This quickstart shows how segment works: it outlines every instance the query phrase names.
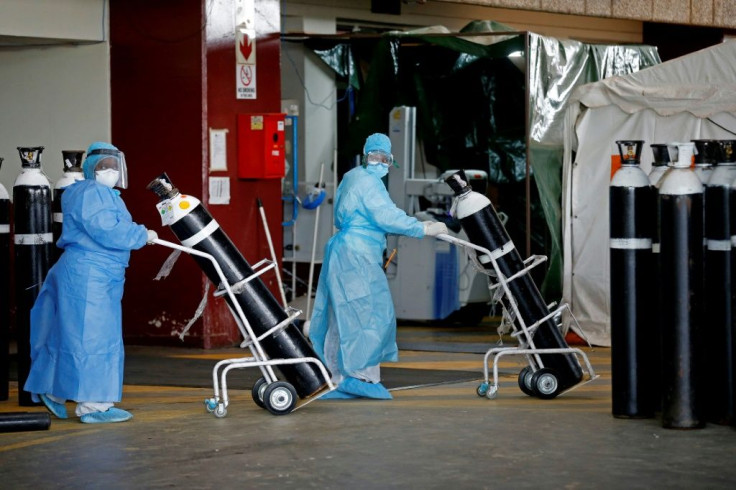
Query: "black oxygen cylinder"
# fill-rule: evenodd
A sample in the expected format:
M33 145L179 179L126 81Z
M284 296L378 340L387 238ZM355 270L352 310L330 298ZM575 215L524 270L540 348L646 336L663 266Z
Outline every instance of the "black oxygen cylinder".
M617 141L621 158L621 168L614 174L609 189L611 350L612 388L612 415L619 418L645 418L654 416L655 404L653 393L655 378L655 367L652 351L657 330L650 297L653 286L654 258L652 252L652 238L655 231L656 209L656 194L647 176L640 167L640 157L644 141Z
M732 267L731 222L731 185L736 177L736 163L725 158L725 153L733 153L731 142L712 140L693 140L698 154L695 158L713 162L714 170L705 186L705 215L704 300L705 322L702 334L705 338L701 344L704 350L700 355L703 362L702 377L702 385L706 420L728 425L733 419L733 407L732 370L729 365L732 356L731 333L733 322L733 308L731 271Z
M9 412L7 413L0 413L0 433L43 430L48 430L51 423L51 418L49 413L39 412L32 413L26 412Z
M708 185L716 168L720 152L720 147L717 140L703 139L690 140L694 145L694 154L693 158L694 166L694 171L701 181L704 186ZM704 191L704 215L707 209L707 191ZM704 252L704 269L708 258ZM706 222L704 217L703 226L704 224L704 237L705 233ZM704 241L704 250L707 244ZM706 304L703 308L707 308ZM703 277L705 278L705 272Z
M717 161L717 152L720 152L717 140L703 139L690 140L694 145L694 155L692 159L694 166L693 170L700 180L703 186L707 186L714 171ZM704 250L703 255L703 280L705 281L706 276L705 272L707 265L708 256L705 250L706 246L705 238L706 234L705 226L706 228L705 212L707 208L707 193L704 189L703 200L703 210L704 214L703 225L704 229L703 231L704 241L703 246ZM703 311L707 311L707 298L704 288L703 307Z
M652 167L648 177L650 184L655 188L655 197L662 180L669 170L671 164L667 144L650 144L653 156ZM653 235L652 252L657 255L656 259L658 260L658 255L660 250L660 230L661 226L659 222L659 214L657 211L656 215L655 232Z
M8 400L9 396L9 339L10 317L10 252L10 197L5 187L0 182L0 401ZM0 168L4 159L0 158Z
M662 425L666 428L701 428L704 424L699 379L701 366L698 358L703 316L702 304L703 294L702 268L703 250L703 208L704 188L694 171L690 169L694 143L678 143L670 145L673 167L663 181L659 191L659 210L661 218L661 284L665 307L662 311Z
M85 178L81 167L85 151L81 150L62 150L63 168L63 176L55 183L53 191L52 210L53 221L52 225L53 239L55 245L61 235L63 218L61 206L61 197L65 189L70 185ZM55 263L61 255L63 249L55 246L53 250L53 255L52 260Z
M447 178L446 182L455 192L455 217L459 220L471 243L487 249L494 255L500 270L505 277L510 277L523 270L525 265L499 218L491 202L487 197L472 190L462 169ZM550 311L530 274L527 272L508 283L509 289L515 300L524 322L528 328L548 315ZM559 382L559 392L579 383L582 379L582 369L574 354L541 354L541 360L545 367L553 370ZM553 318L549 319L539 325L533 336L533 341L536 348L569 348ZM477 258L489 270L494 269L489 257L482 255ZM507 297L503 297L502 302L508 311L513 311Z
M720 424L732 424L736 419L736 401L734 397L734 317L734 269L736 265L732 243L736 230L736 188L734 184L736 177L736 140L722 140L718 142L717 158L718 162L705 191L706 247L705 291L706 321L703 331L702 355L704 366L702 379L707 421Z
M24 407L36 405L31 399L31 394L22 389L30 370L30 311L40 291L43 282L50 267L53 250L51 207L52 196L49 181L41 170L41 154L44 147L18 147L22 165L22 172L16 179L13 187L14 221L16 323L18 362L19 404Z
M660 313L664 307L664 301L660 294L661 290L661 262L660 245L661 227L658 194L658 189L671 167L671 162L667 144L650 144L653 156L652 168L648 176L650 183L654 187L655 203L655 228L653 236L652 253L654 258L653 289L655 297L652 303L652 316L656 330L652 338L652 347L650 351L654 368L653 377L653 395L655 406L655 411L661 411L661 344L662 326Z
M253 274L253 270L239 251L198 199L188 195L182 195L172 184L168 176L164 173L152 181L147 188L157 194L161 202L157 205L164 225L168 225L183 245L212 255L218 263L230 285L235 285ZM259 336L288 318L282 306L258 277L244 284L235 296L255 335ZM289 324L286 328L262 340L261 345L270 358L301 358L318 356L301 332L294 324ZM300 398L308 397L319 391L328 384L318 367L312 362L278 366L285 378L295 387ZM215 286L222 281L209 260L196 256L192 256ZM225 299L234 311L230 298L226 294Z

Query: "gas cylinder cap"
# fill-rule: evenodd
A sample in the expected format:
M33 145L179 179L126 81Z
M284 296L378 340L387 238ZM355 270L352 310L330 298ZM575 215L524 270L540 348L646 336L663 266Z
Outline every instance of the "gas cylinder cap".
M653 166L665 166L671 162L669 154L667 150L667 144L657 143L659 144L649 144L652 150L653 156Z
M643 140L620 140L615 142L618 146L622 165L638 165L640 162L641 153L644 142Z
M697 165L716 165L720 160L720 155L721 149L717 140L703 139L691 140L695 147L695 156L694 163Z
M472 188L468 182L467 176L463 170L459 170L459 171L449 176L445 181L452 189L456 196L463 194L472 190Z
M41 154L44 149L44 146L38 146L36 147L17 147L21 160L22 168L41 168Z
M73 171L82 171L81 166L82 168L83 157L86 151L82 150L62 150L63 168L64 172Z
M736 163L736 140L717 140L720 147L720 158L719 162L730 163Z
M166 173L163 173L148 184L146 188L154 192L159 198L162 201L173 198L180 193L178 189L174 187L170 179Z
M688 168L692 165L693 156L696 152L695 145L693 142L676 142L668 144L668 149L671 161L673 162L672 166L676 168Z

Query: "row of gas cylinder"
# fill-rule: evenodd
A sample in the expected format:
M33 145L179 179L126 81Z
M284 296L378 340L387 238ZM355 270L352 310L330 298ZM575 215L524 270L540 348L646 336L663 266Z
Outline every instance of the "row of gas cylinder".
M644 141L617 141L622 165L612 178L609 191L610 243L612 402L613 416L621 418L648 418L661 411L662 427L683 429L700 428L707 423L736 424L736 366L734 329L736 292L736 226L736 140L694 140L690 142L650 145L654 158L651 172L647 175L639 166Z
M41 157L44 147L18 147L21 163L21 172L15 180L12 191L12 213L10 196L4 186L0 183L0 400L7 400L9 396L9 366L10 290L13 286L16 307L15 321L18 355L18 373L19 387L23 385L30 369L30 310L37 297L46 274L61 252L55 245L61 233L61 195L66 187L76 181L84 178L81 167L84 151L62 151L64 171L63 177L52 188L41 168ZM19 405L24 406L33 405L30 394L19 388ZM14 258L14 286L11 285L11 239L13 243L12 251ZM4 161L0 157L0 167Z

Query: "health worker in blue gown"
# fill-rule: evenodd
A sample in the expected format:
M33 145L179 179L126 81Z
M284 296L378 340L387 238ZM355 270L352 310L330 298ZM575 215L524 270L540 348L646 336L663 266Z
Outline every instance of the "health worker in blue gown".
M131 250L139 249L155 238L156 233L133 221L116 187L127 188L127 171L124 154L111 144L97 141L89 147L83 166L85 179L68 186L62 196L63 226L57 245L65 251L49 272L31 312L31 369L24 389L32 394L34 401L41 400L52 413L60 418L67 418L66 401L77 401L75 413L83 423L121 422L132 418L131 413L113 406L122 396L124 355L121 306L125 271L128 265Z
M336 193L334 220L338 232L327 242L310 325L309 336L315 349L332 373L332 381L339 387L321 398L350 398L359 397L389 399L393 397L380 382L380 362L397 362L396 322L392 299L382 263L388 233L420 238L448 232L444 223L431 221L421 222L409 216L392 202L382 179L394 164L389 137L377 132L367 138L363 151L363 164L345 173Z

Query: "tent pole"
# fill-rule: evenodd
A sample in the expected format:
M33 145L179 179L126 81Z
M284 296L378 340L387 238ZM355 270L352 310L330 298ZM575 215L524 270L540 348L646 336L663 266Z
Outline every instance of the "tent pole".
M525 76L525 113L526 165L525 187L526 195L525 217L526 217L525 227L526 233L526 257L531 256L531 192L530 169L530 102L530 85L529 81L530 65L530 48L529 33L527 32L524 37L525 41L525 67L526 71Z

